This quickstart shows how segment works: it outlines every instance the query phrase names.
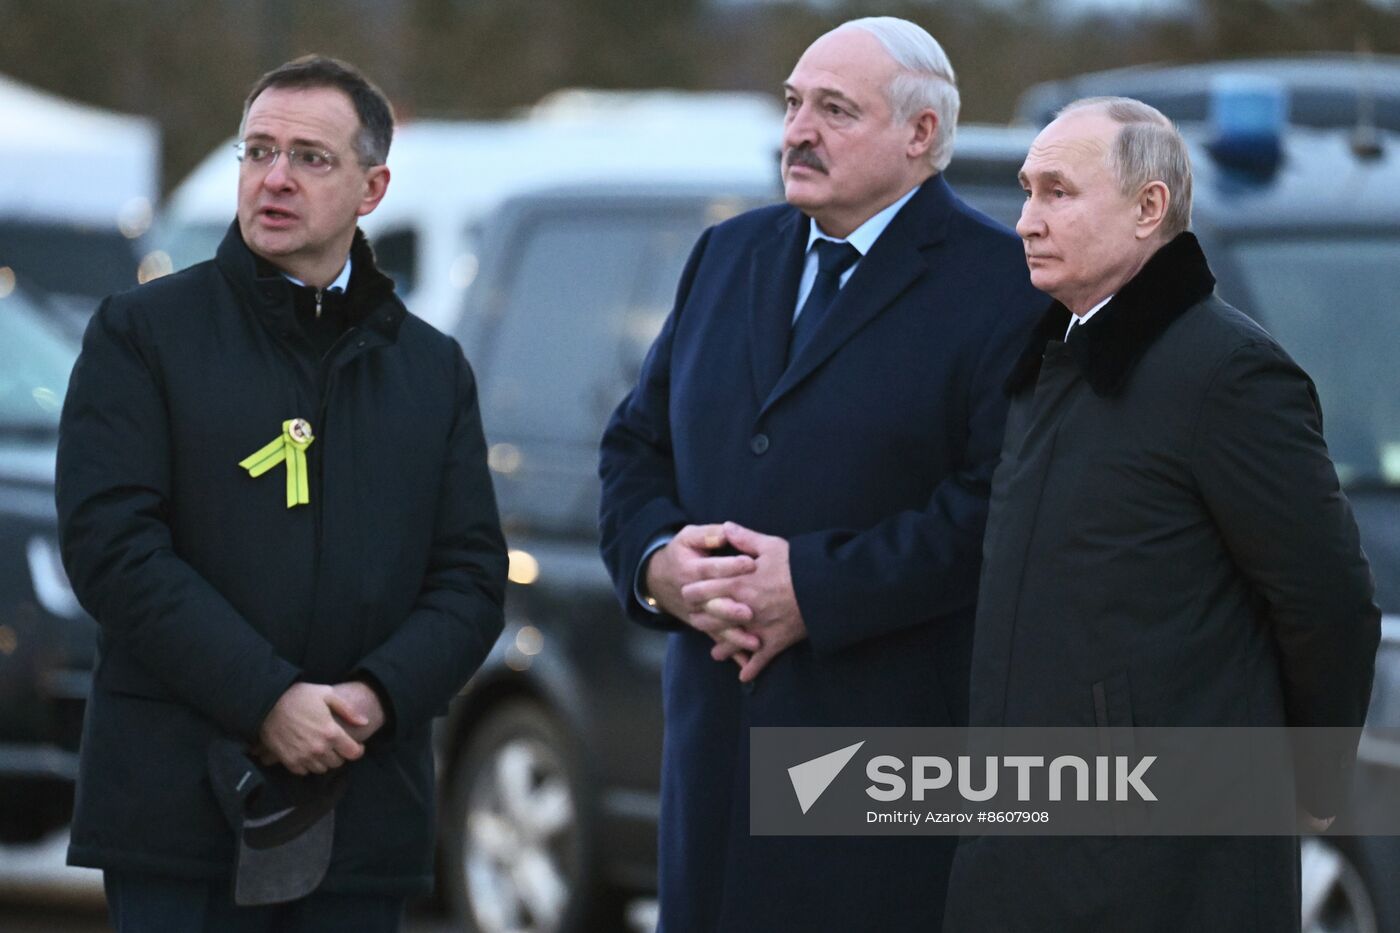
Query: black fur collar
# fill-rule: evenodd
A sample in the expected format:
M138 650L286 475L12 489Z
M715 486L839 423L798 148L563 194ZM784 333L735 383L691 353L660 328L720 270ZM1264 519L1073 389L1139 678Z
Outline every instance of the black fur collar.
M1184 231L1152 256L1135 277L1124 286L1110 302L1081 327L1067 349L1095 393L1101 396L1119 395L1137 361L1176 318L1212 293L1216 282L1195 236ZM1047 341L1063 339L1072 313L1056 300L1044 314L1005 384L1006 395L1014 396L1035 384Z

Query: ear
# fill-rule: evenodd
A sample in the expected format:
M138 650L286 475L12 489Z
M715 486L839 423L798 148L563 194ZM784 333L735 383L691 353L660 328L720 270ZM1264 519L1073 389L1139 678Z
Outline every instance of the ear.
M938 115L931 109L926 108L911 118L908 125L911 132L909 142L906 148L906 156L912 160L925 158L934 143L939 120Z
M1137 215L1135 226L1135 237L1140 240L1148 239L1157 233L1163 223L1170 201L1171 195L1166 185L1160 181L1152 181L1142 188L1138 195L1136 207Z
M390 179L390 172L387 166L383 165L371 166L367 171L364 194L357 209L357 216L363 216L368 215L377 207L387 190Z

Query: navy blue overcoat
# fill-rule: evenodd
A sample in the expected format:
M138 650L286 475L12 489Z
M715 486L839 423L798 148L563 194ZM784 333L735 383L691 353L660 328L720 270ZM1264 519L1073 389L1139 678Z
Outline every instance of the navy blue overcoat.
M990 480L1001 440L1007 402L1000 388L1046 299L1030 286L1018 238L960 201L937 174L905 204L854 271L816 334L789 364L784 360L810 221L787 204L754 210L712 228L700 238L685 268L673 311L643 365L638 384L618 408L602 439L602 551L625 609L637 622L672 630L664 672L665 735L660 834L661 921L663 931L938 930L952 840L749 836L748 726L940 726L966 722L970 638ZM735 665L711 660L709 638L637 604L631 591L638 563L650 541L685 524L727 520L789 539L794 589L810 636L775 659L750 688L738 683Z

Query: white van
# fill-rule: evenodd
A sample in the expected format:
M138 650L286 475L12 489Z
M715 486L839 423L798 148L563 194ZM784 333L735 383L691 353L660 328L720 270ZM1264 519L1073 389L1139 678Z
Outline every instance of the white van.
M110 292L135 286L138 279L135 241L149 226L158 188L160 137L158 126L150 119L111 112L58 97L0 76L0 253L0 299L16 289L26 292L55 323L78 335L99 299Z
M782 114L775 100L767 95L663 91L613 92L570 90L553 93L517 119L475 122L415 121L398 127L388 162L392 175L389 192L377 210L362 221L381 265L395 279L409 309L438 327L450 331L461 313L464 296L476 275L479 221L512 194L546 185L609 182L777 183ZM170 196L151 242L152 264L174 270L211 257L234 216L237 169L231 139L208 156Z

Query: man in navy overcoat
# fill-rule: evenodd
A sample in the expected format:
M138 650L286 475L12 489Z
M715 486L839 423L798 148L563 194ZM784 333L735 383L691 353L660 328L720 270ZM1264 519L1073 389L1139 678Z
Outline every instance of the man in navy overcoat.
M946 726L966 723L970 639L989 484L1002 434L1006 403L1001 387L1033 318L1048 301L1031 287L1016 236L961 202L939 174L951 158L958 99L953 70L932 36L902 19L874 18L850 22L815 41L785 83L783 175L787 204L752 211L705 231L684 270L672 313L602 439L602 552L630 617L671 632L664 674L665 723L660 838L661 931L938 930L953 839L905 838L758 837L749 835L748 730L750 726Z

